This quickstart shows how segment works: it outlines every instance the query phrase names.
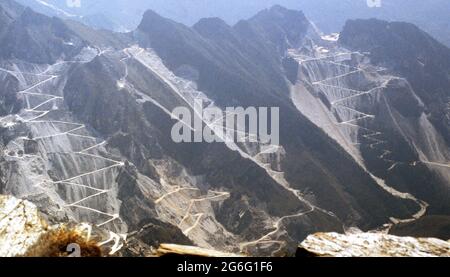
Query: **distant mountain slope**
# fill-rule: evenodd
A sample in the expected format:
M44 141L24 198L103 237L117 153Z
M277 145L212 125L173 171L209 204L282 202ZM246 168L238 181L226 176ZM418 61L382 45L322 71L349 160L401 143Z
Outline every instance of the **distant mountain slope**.
M340 163L333 163L326 155L339 155L343 154L336 146L313 127L297 112L288 99L288 88L285 82L277 81L283 79L283 74L279 50L285 50L289 47L294 47L302 41L297 34L295 41L285 40L287 31L291 31L288 24L271 25L272 18L278 18L282 15L290 15L292 12L277 6L269 11L265 11L246 22L242 22L233 27L234 31L228 28L229 36L209 36L206 40L196 32L189 28L161 17L152 12L148 12L139 28L139 36L145 46L151 46L171 69L176 72L178 67L187 64L197 70L200 76L198 82L199 88L220 105L225 106L236 103L246 106L250 105L263 106L280 106L283 111L280 119L283 146L286 150L286 157L280 168L285 171L287 180L298 189L302 189L303 184L312 190L340 190L341 185L351 194L357 192L370 194L377 193L377 186L367 179L361 182L353 182L343 168L358 168L348 158L342 159ZM295 19L303 18L304 25L303 36L307 35L309 24L300 12ZM300 173L305 165L313 172L330 172L324 175L319 173L311 175ZM257 76L254 75L262 69L271 69L273 73ZM258 49L261 55L249 54L244 49ZM196 24L195 28L206 34L211 34ZM336 180L326 180L327 176L338 176ZM246 57L250 63L240 62L241 57ZM224 43L224 37L232 37L236 38ZM247 83L249 79L243 76L252 76L253 83ZM322 205L335 205L324 200ZM360 170L359 178L366 178ZM231 43L234 47L221 47ZM298 149L310 149L307 153ZM275 80L266 85L266 80ZM311 186L308 182L313 182L316 186ZM324 177L323 182L316 179ZM361 185L368 182L372 185ZM365 210L370 213L372 209Z
M450 240L450 218L447 216L429 216L421 219L415 222L411 223L401 224L394 227L390 232L391 234L399 236L412 236L421 238L424 237L433 237L438 238L444 240Z
M349 48L370 53L370 57L375 64L386 66L409 80L413 87L427 107L427 112L432 120L441 131L450 146L450 112L449 107L450 97L450 48L441 44L426 33L411 24L396 22L389 23L384 21L374 20L362 21L348 21L341 35L341 43Z
M151 9L168 18L191 26L202 18L209 17L220 17L230 24L234 24L240 20L249 18L261 10L265 9L277 4L293 9L302 10L323 32L339 32L348 19L367 18L376 18L394 21L404 21L416 24L446 44L450 46L450 27L448 17L450 10L450 2L443 0L383 0L380 8L370 8L365 0L252 0L199 0L195 1L189 0L100 0L92 1L80 0L81 7L70 7L66 4L66 0L19 0L22 4L27 5L40 12L50 15L64 16L68 18L78 19L93 26L117 30L133 30L138 26L143 14L147 9Z
M273 256L293 255L298 242L317 231L343 232L350 227L385 231L401 223L412 222L428 214L449 213L445 169L435 170L435 166L444 167L447 148L425 114L426 106L410 87L408 81L372 62L369 55L319 34L302 12L275 6L232 26L217 18L207 18L190 27L147 11L137 29L129 34L95 30L76 21L45 16L9 2L0 2L1 19L5 24L0 51L0 193L28 199L52 222L86 222L110 231L110 243L117 252L129 242L143 253L162 242L187 243L228 252ZM201 109L193 103L196 99L228 116L225 107L280 107L280 145L270 145L259 138L243 143L231 141L212 143L174 143L171 133L172 125L187 123L172 112L175 107L184 107L191 112L200 113ZM203 127L223 137L223 128L213 117L202 118ZM239 135L251 136L246 130ZM438 151L443 160L435 159Z
M16 58L37 63L55 63L62 55L68 59L79 53L84 44L65 26L61 19L56 18L50 19L43 15L36 13L28 7L18 18L9 25L0 40L5 42L1 50L1 54L3 58ZM28 47L23 47L24 44Z

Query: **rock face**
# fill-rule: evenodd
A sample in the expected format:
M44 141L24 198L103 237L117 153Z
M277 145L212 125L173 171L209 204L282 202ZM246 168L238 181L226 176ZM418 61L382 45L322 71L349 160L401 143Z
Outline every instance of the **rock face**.
M47 6L37 0L18 0L18 2L31 7L37 11L48 15L78 20L96 28L103 28L119 31L135 29L145 10L152 9L159 13L170 16L172 20L188 25L194 25L200 18L208 16L217 16L228 22L236 22L241 19L250 17L257 12L269 7L274 1L248 0L244 1L234 0L215 0L213 4L187 0L143 1L136 1L130 6L126 0L97 0L95 6L83 5L77 9L69 8L64 1L49 1L53 6ZM450 5L446 0L434 0L430 3L419 0L384 0L385 4L375 9L369 8L365 1L343 0L329 0L325 1L309 0L296 1L288 0L279 0L275 2L293 9L301 9L322 30L326 32L339 32L347 20L353 18L380 18L414 23L450 46L450 34L448 26L448 12Z
M35 205L28 201L22 200L9 196L0 195L0 257L13 257L25 254L29 247L30 247L36 243L41 235L47 231L47 225L41 217L37 208Z
M43 15L36 13L28 7L8 26L1 38L5 43L1 49L0 54L1 58L17 58L35 63L46 64L54 63L62 56L65 58L70 59L77 55L84 45L82 41L76 36L63 24L59 18L49 18ZM22 46L23 44L29 45L26 51ZM41 32L44 28L47 32Z
M242 256L230 253L226 253L212 250L204 249L196 247L171 244L161 244L159 248L155 251L157 256L181 256L204 257L244 257Z
M300 244L299 256L337 257L450 257L450 242L443 241L438 239L430 238L397 237L392 235L369 233L362 233L345 235L334 233L319 233L310 236Z
M415 181L403 173L395 174L396 169L391 172L398 176L389 176L385 179L399 181L411 192L431 205L430 209L434 215L447 215L450 210L450 202L448 198L450 194L450 108L450 92L448 88L450 84L450 49L437 41L432 37L412 24L400 22L389 22L373 19L371 20L354 20L347 22L340 36L339 45L353 51L365 53L371 64L386 69L384 75L398 76L404 81L387 84L389 88L399 92L391 93L386 93L388 103L392 106L391 111L400 130L401 137L406 140L414 155L418 156L421 163L430 169L424 170L416 167ZM372 161L368 161L372 168L380 167ZM398 91L403 85L403 92ZM402 150L404 156L408 151ZM424 176L429 176L425 182ZM423 182L427 184L424 189Z
M39 208L34 204L29 201L20 199L10 196L0 195L0 257L34 256L41 257L46 257L67 256L71 253L65 252L66 248L71 244L76 243L80 245L81 249L80 256L93 256L102 254L105 256L117 256L124 245L124 238L107 230L96 227L86 223L79 223L68 220L70 219L60 220L54 224L49 222L45 214L42 214ZM88 253L83 254L84 249L87 251L92 248L95 250L95 255Z
M450 111L448 105L450 101L450 94L447 88L450 86L450 49L437 41L432 37L412 24L397 22L389 22L378 20L357 20L348 22L341 34L340 43L353 50L368 52L373 64L384 66L407 79L426 106L426 112L431 121L442 134L448 143L450 143Z

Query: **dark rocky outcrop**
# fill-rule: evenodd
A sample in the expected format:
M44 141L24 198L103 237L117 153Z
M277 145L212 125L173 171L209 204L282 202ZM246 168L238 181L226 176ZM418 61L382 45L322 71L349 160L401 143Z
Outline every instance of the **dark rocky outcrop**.
M24 150L25 154L29 154L34 155L32 154L37 154L39 149L38 148L38 142L34 140L30 139L26 139L28 140L24 140Z

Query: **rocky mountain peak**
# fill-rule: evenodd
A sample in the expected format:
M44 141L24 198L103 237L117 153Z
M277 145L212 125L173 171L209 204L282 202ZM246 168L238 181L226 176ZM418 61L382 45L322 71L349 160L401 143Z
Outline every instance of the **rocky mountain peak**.
M409 226L430 215L449 216L448 164L450 153L443 139L446 111L442 106L448 94L448 72L435 56L441 47L417 31L417 40L424 45L413 46L416 31L413 27L380 22L363 22L347 29L338 43L338 34L319 36L304 14L277 6L232 26L217 18L203 19L191 28L147 10L137 31L124 34L95 30L80 23L42 16L28 10L5 26L0 37L0 102L0 193L20 197L24 196L54 223L83 222L107 232L101 239L111 242L113 254L124 247L124 256L151 255L151 249L165 243L192 245L225 253L242 253L259 256L290 256L308 235L317 232L344 232L350 226L379 233L394 230L401 225L405 231L432 224L437 219L425 220L419 225ZM279 142L268 142L247 130L226 129L246 138L242 143L225 137L222 119L240 115L228 108L265 107L279 108L279 121L274 121L272 130L279 129ZM197 115L206 113L195 102L199 99L218 113L214 117L202 116L200 124L220 137L218 142L178 143L173 139L172 126L191 125L176 115L175 108L182 108ZM408 49L387 54L393 46L390 38ZM173 252L181 248L169 246Z
M310 23L303 13L302 11L290 10L278 5L271 8L262 11L249 20L259 32L263 32L265 37L280 47L279 50L283 50L283 48L298 47L306 34L310 26Z
M48 25L50 21L51 23L51 18L45 15L36 12L32 9L30 7L26 7L17 20L22 24L25 25Z
M283 22L291 24L294 22L300 23L301 22L307 21L306 17L302 11L289 9L284 7L280 5L275 5L271 7L271 8L263 10L253 17L253 19L258 20L273 20L277 22Z
M390 49L392 52L386 59L402 54L406 57L411 55L426 54L436 54L445 51L446 47L413 24L404 22L391 22L375 19L367 20L349 20L345 25L340 37L340 42L348 47L366 49L370 51L370 48L375 49L381 46Z
M228 40L233 34L232 35L233 30L225 21L219 18L215 17L213 18L206 18L202 19L193 26L193 28L203 35L203 36L213 38L222 38Z
M142 18L141 22L138 28L138 29L157 28L161 28L168 25L175 24L175 22L160 15L154 11L152 10L147 10L144 14Z
M414 62L418 60L424 64L431 63L436 63L435 59L439 57L441 65L446 67L450 67L450 51L443 45L413 24L402 22L390 22L374 19L368 20L348 20L341 33L340 40L341 44L354 49L370 52L375 62L379 61L384 62L389 61L394 62L400 60Z
M41 64L51 64L55 62L59 59L66 59L77 55L85 45L81 39L73 32L68 28L64 21L56 17L52 18L38 13L27 7L0 33L1 38L5 43L0 51L0 55L4 58L15 58ZM17 15L20 8L16 8L15 12Z

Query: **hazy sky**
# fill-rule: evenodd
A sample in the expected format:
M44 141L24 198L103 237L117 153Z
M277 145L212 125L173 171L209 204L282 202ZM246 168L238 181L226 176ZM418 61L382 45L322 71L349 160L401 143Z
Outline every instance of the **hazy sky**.
M340 31L343 25L347 19L362 18L376 18L411 22L416 24L450 45L450 0L17 0L20 2L30 5L34 8L44 8L48 11L51 10L50 5L74 14L83 15L104 15L93 19L98 20L108 20L131 31L138 25L145 10L152 9L164 16L185 24L191 25L204 17L219 17L232 24L241 19L249 18L261 10L277 4L294 9L301 10L322 30L327 33ZM48 8L41 4L48 3Z

